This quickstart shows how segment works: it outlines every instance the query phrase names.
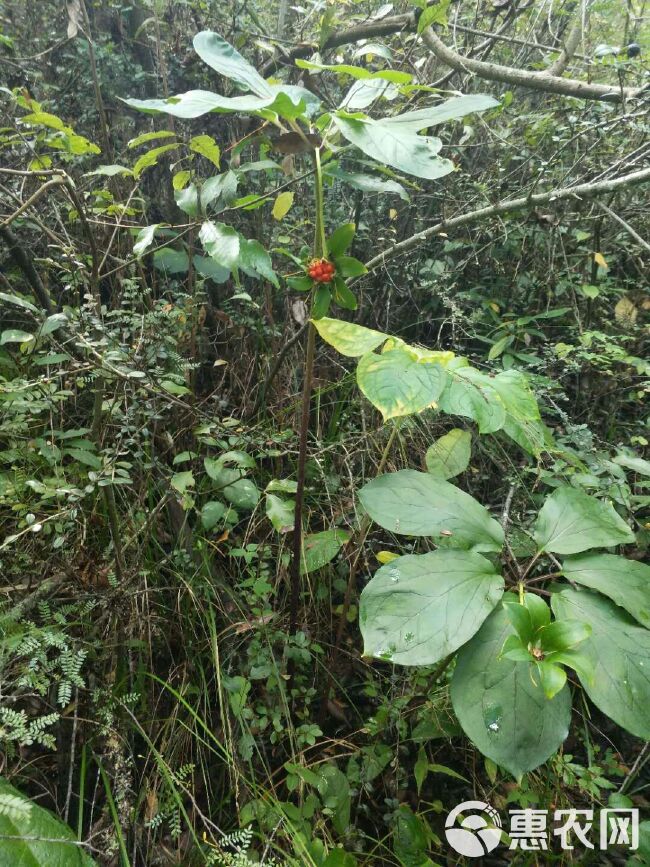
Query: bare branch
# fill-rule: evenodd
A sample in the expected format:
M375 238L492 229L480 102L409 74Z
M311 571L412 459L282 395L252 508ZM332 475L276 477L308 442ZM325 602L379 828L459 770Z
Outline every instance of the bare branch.
M374 257L366 263L367 270L372 270L418 246L435 235L455 228L482 221L491 217L540 205L563 200L589 198L602 194L615 192L624 187L650 182L650 167L614 179L592 182L530 195L508 200L469 212L439 223L413 235Z
M440 61L460 72L469 73L484 79L561 95L585 99L619 102L641 93L639 89L625 88L614 85L593 84L573 79L567 79L551 74L547 71L539 72L518 69L462 56L444 44L431 28L427 28L422 34L423 40ZM556 63L563 62L564 52Z

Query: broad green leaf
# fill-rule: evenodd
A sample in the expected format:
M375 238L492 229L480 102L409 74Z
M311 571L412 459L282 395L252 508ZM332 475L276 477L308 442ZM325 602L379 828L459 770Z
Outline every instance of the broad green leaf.
M276 531L283 533L293 530L294 524L294 518L295 502L292 500L285 500L271 493L266 493L266 514Z
M150 247L153 242L156 231L160 224L155 224L142 228L138 233L133 248L133 252L138 258Z
M354 82L340 103L339 108L352 112L366 109L374 102L381 97L392 100L399 96L399 91L393 84L386 80L375 79L358 80Z
M344 279L337 275L332 284L332 298L335 304L346 310L353 311L357 309L357 303L355 295L347 286Z
M40 328L39 332L41 336L46 336L66 326L69 320L65 313L56 313L47 317Z
M644 626L650 629L650 565L645 563L610 554L589 553L565 559L562 564L562 572L571 581L596 590L608 597L623 608Z
M430 850L430 828L425 824L425 820L414 814L412 810L406 804L401 804L396 811L394 817L393 840L393 847L400 864L404 867L434 867L433 863L426 853Z
M635 455L630 455L622 453L615 456L612 460L615 463L630 470L635 473L647 476L650 476L650 461L646 460Z
M26 343L34 341L34 335L19 329L7 329L0 334L0 345L4 345L12 343Z
M177 143L160 146L153 149L142 155L136 162L133 168L133 174L136 179L139 178L143 171L147 168L156 165L160 156L172 150L177 149L180 145Z
M305 536L303 542L303 550L301 564L301 574L306 574L321 568L332 560L337 554L342 546L349 541L350 535L347 531L339 529L332 529Z
M231 275L231 271L219 265L211 258L203 256L195 255L193 258L193 264L197 272L203 276L211 279L217 283L223 283L227 281Z
M367 353L360 358L357 368L357 382L361 391L382 414L385 422L391 418L414 414L435 406L446 384L446 374L444 368L438 363L420 361L407 347L399 346L379 354L372 352Z
M202 31L195 35L193 42L194 49L203 61L224 77L235 81L258 96L267 97L272 93L271 87L258 72L237 50L218 34L212 31Z
M154 266L158 269L170 274L187 273L189 266L189 258L187 254L184 250L180 251L167 247L154 251L153 258Z
M537 518L534 535L539 550L564 555L579 553L594 547L605 547L634 542L635 538L634 533L609 503L602 502L578 489L568 486L561 486L548 496Z
M327 251L333 257L338 257L345 253L351 244L354 238L356 230L355 224L350 222L338 226L327 240Z
M554 754L568 735L571 713L570 691L566 686L552 699L547 699L540 683L531 677L532 665L527 662L518 662L502 657L501 652L506 639L515 633L503 608L499 606L488 618L479 631L459 653L451 685L451 697L454 710L465 733L483 754L518 778L537 767Z
M220 160L221 152L219 147L213 138L206 134L201 134L190 139L189 146L190 150L204 157L214 164L218 170L220 164Z
M242 477L242 471L238 469L222 468L218 475L217 481L219 494L226 498L236 508L251 512L256 506L260 497L260 492L252 480Z
M189 487L193 487L195 484L195 480L192 471L183 471L173 475L171 479L171 486L181 494L184 494Z
M352 279L363 275L367 273L367 269L364 263L354 257L348 256L338 256L335 260L337 270L337 274L346 279Z
M276 198L273 207L272 212L273 218L279 221L283 219L289 211L294 201L294 193L291 191L286 191L279 194Z
M471 496L448 482L435 478L427 473L406 469L376 477L362 488L358 495L362 506L372 519L386 530L401 535L428 536L438 541L442 538L449 539L455 546L481 551L500 551L504 541L503 529L489 514L487 510Z
M334 765L327 763L319 766L317 772L318 779L317 788L324 808L331 812L332 822L335 831L340 835L345 834L350 823L351 801L350 786L346 775Z
M453 429L430 446L425 455L425 461L428 472L439 478L446 479L453 478L466 470L469 464L471 453L471 433L459 429Z
M232 171L228 171L212 177L206 180L201 187L200 192L200 197L201 205L204 209L213 204L219 199L223 199L223 204L229 204L236 195L238 183L237 175Z
M0 301L28 310L33 313L39 314L38 308L30 302L16 295L0 292Z
M579 652L591 662L594 672L593 678L585 679L578 673L584 690L597 707L617 724L639 738L650 741L650 631L640 626L622 609L609 600L592 591L567 588L552 596L552 607L557 618L577 619L592 626L592 635L580 645Z
M410 201L410 197L405 189L401 184L394 180L389 180L368 174L347 172L341 169L336 165L329 164L322 169L325 176L340 180L354 188L370 194L377 194L386 193L395 194L405 201Z
M447 386L440 397L439 406L444 412L468 418L476 422L480 433L492 433L502 428L505 423L506 415L505 408L500 398L490 383L485 381L489 377L485 377L469 366L448 367L449 376Z
M31 801L6 781L0 777L0 864L10 867L92 867L96 863L87 855L70 828L48 811Z
M360 601L360 626L364 641L364 654L402 665L429 665L437 662L460 647L472 637L503 595L504 581L487 559L473 552L454 550L438 550L421 555L405 555L381 567L363 590Z
M240 252L240 237L235 229L222 223L215 223L208 220L203 223L199 233L199 237L205 250L219 266L231 270L237 266Z
M153 99L143 100L132 98L123 101L137 110L150 114L165 113L181 119L192 119L197 118L209 112L218 112L250 114L270 118L274 112L287 119L294 119L307 112L312 112L318 107L319 101L313 94L301 87L288 85L272 85L270 96L243 95L232 97L227 97L205 90L193 90L165 99Z
M381 164L388 164L399 170L417 177L429 179L438 179L454 170L453 162L438 156L441 145L440 139L418 135L408 129L403 129L385 122L347 117L342 112L333 116L333 121L343 136L367 155L376 160Z
M428 27L434 24L447 25L447 14L450 0L440 0L442 1L432 6L425 6L418 20L417 29L419 35Z
M222 521L226 514L227 508L221 501L209 501L202 506L201 515L201 522L204 529L209 531Z
M382 123L401 129L417 132L423 129L435 126L447 121L461 118L471 113L483 111L501 105L498 101L489 95L477 94L469 94L449 99L442 103L429 107L403 113L393 117L385 118Z
M239 254L238 267L248 275L256 279L265 279L272 283L277 289L279 286L279 280L272 266L271 258L260 242L256 240L240 238L240 250Z
M184 213L191 217L196 217L199 212L199 191L195 184L191 184L186 187L178 190L174 190L174 198L177 205Z
M320 284L316 286L313 297L313 302L311 311L312 315L312 321L318 320L326 315L329 309L331 300L331 292L328 286Z

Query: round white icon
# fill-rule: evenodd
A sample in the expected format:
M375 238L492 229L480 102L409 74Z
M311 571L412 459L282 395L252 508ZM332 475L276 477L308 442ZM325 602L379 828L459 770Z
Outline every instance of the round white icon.
M500 844L502 823L500 817L496 810L487 803L479 801L467 801L458 805L448 814L445 824L445 834L448 842L458 853L468 857L481 857L492 851ZM457 817L470 811L478 811L464 817L458 826L456 826ZM489 823L485 816L489 817Z

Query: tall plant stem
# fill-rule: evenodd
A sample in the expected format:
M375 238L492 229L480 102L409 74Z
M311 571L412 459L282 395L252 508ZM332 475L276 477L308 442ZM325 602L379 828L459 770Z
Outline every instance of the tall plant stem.
M350 565L350 570L343 603L339 617L335 642L330 660L328 678L321 706L321 715L324 711L333 681L333 674L339 655L345 629L358 569L365 543L371 524L371 520L367 514L361 519L356 544L356 551ZM378 464L376 475L379 476L385 468L388 461L393 444L399 430L399 419L394 423Z
M307 338L304 367L301 420L300 424L299 449L297 472L297 486L295 503L293 549L290 578L291 586L289 634L293 634L296 630L301 594L301 568L303 533L303 518L305 475L306 463L315 348L315 329L311 321L307 324ZM319 151L315 150L314 154L315 176L315 228L314 251L316 256L326 255L326 247L323 214L323 195L322 176Z

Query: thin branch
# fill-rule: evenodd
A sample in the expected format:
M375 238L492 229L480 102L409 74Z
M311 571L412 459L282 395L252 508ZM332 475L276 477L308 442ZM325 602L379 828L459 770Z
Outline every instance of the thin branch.
M620 102L633 97L641 92L641 89L626 88L615 85L592 84L578 80L564 78L551 74L547 71L538 72L518 69L462 56L444 44L430 27L423 31L422 36L423 40L439 60L457 71L471 74L490 81L498 81L513 86L519 86L540 91L584 99Z
M557 201L595 197L601 194L615 192L625 187L650 181L650 167L613 179L582 184L507 200L502 202L472 211L439 223L413 235L382 252L367 262L366 267L371 270L405 253L441 232L485 220L491 217Z
M632 237L645 249L650 253L650 243L637 233L635 229L613 211L603 202L598 202L599 207L605 211L612 219L621 225L628 234Z

